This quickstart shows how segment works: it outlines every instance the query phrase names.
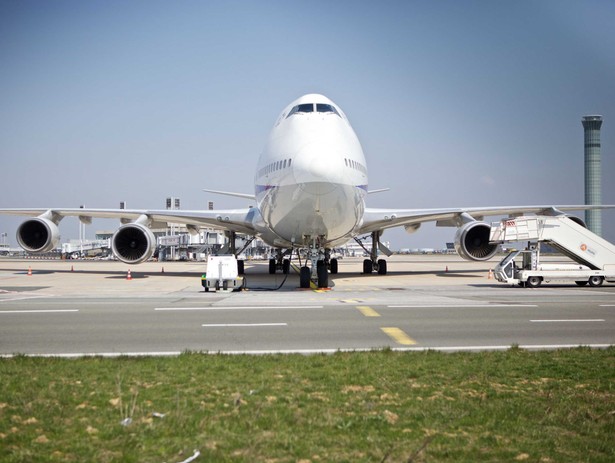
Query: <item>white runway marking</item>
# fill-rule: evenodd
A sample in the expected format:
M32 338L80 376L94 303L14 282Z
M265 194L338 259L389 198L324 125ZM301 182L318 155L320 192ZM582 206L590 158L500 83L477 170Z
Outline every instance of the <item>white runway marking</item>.
M60 313L79 312L79 309L52 309L46 310L43 309L39 310L16 310L4 311L0 310L0 314L17 314L46 313Z
M302 354L306 355L317 354L333 354L339 352L371 352L380 350L371 348L358 348L354 349L342 348L324 348L320 349L292 349L270 350L221 350L203 351L199 353L210 355L261 355L284 354ZM83 353L53 353L19 354L31 357L51 357L72 358L91 357L96 356L113 358L118 357L144 357L177 356L182 355L182 351L173 351L153 352L115 352ZM512 349L510 345L495 345L491 346L447 346L415 347L391 347L391 351L408 352L433 351L451 352L478 351L500 351ZM529 350L549 350L577 348L581 346L598 349L604 349L613 346L613 344L582 344L575 344L531 345L519 345L518 348ZM0 354L0 358L12 358L16 354Z
M603 322L606 320L604 319L544 319L542 320L530 320L530 322L535 323L563 323L570 322L574 323L579 322Z
M235 310L260 310L283 309L321 309L325 307L321 305L316 305L314 306L232 306L224 307L226 306L216 307L163 307L153 309L156 311L212 311Z
M388 308L519 308L538 307L538 305L532 304L471 304L473 305L465 304L432 304L428 305L387 305Z
M235 324L202 324L202 327L255 327L276 326L287 326L287 323L237 323Z

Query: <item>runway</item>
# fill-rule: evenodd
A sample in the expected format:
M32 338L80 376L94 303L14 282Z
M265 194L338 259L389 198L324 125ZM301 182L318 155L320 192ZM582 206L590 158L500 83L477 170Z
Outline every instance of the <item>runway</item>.
M205 293L200 286L201 263L165 263L165 273L160 272L161 264L147 263L142 270L133 270L134 280L125 281L125 265L113 262L36 262L0 260L0 355L22 354L74 356L89 355L175 355L187 350L213 352L258 354L280 352L312 353L385 348L405 350L483 350L506 349L513 345L531 349L548 349L581 345L604 347L615 344L615 284L596 288L569 286L545 286L535 289L509 287L488 279L488 268L496 263L466 263L455 256L396 257L390 261L390 276L359 276L360 260L346 260L330 291L297 290L296 276L291 276L279 291L247 291L231 293ZM253 288L278 287L284 276L267 275L264 263L254 263L246 269ZM33 266L32 276L28 276L23 266Z

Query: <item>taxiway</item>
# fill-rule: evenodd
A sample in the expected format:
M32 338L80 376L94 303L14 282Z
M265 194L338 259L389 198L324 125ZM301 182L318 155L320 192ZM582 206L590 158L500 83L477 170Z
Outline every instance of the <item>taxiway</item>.
M174 355L186 350L233 353L301 352L308 353L384 348L401 349L474 350L505 349L513 345L535 349L544 349L582 345L601 347L615 344L615 284L597 288L547 285L534 289L508 287L488 278L488 270L495 262L471 263L454 256L397 256L390 261L390 272L388 276L360 275L361 260L344 259L330 291L298 290L298 277L291 274L278 291L270 291L284 282L284 275L268 275L266 263L254 262L246 266L248 291L229 293L205 293L199 285L203 263L146 263L132 269L132 280L126 280L127 265L115 262L0 260L0 354L64 355Z

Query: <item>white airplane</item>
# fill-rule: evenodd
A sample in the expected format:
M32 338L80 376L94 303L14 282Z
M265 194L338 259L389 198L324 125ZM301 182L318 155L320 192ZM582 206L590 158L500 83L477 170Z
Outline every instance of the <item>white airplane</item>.
M529 213L560 215L565 211L609 207L605 206L548 206L480 207L437 209L375 209L366 207L365 201L367 194L382 190L369 191L367 163L359 141L346 116L338 106L325 96L309 93L290 103L277 119L258 162L254 179L254 194L233 193L210 190L205 191L242 197L255 201L255 207L229 210L144 210L61 208L21 209L0 209L0 213L37 216L22 223L16 232L19 245L29 252L47 252L55 248L60 238L58 225L64 216L78 216L83 223L90 223L92 218L119 218L122 224L111 239L113 254L127 264L139 264L152 256L156 247L156 240L151 229L165 226L169 223L184 223L192 232L201 227L214 227L229 232L229 249L236 254L235 237L237 233L259 238L278 249L276 258L270 260L269 272L289 272L289 261L283 257L296 249L307 249L311 266L304 265L300 271L300 286L306 288L314 280L320 288L328 286L328 272L337 273L337 260L329 256L331 249L361 235L371 234L372 245L363 266L364 273L387 274L387 260L377 258L380 251L388 256L390 252L379 240L384 229L402 226L410 233L417 231L423 222L436 221L438 226L454 226L458 228L455 238L455 247L460 256L468 260L487 260L496 253L497 246L489 244L490 225L482 221L486 215L518 215ZM244 265L240 261L240 273Z

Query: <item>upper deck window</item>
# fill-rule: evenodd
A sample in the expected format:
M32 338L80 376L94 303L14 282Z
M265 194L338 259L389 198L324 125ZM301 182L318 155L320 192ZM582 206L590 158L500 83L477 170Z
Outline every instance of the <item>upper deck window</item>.
M307 113L314 112L314 105L311 103L307 104L301 104L296 106L292 108L287 117L287 118L297 113Z
M317 112L322 113L332 113L337 115L341 117L337 110L336 111L335 107L329 104L322 104L322 103L316 105L317 109Z

